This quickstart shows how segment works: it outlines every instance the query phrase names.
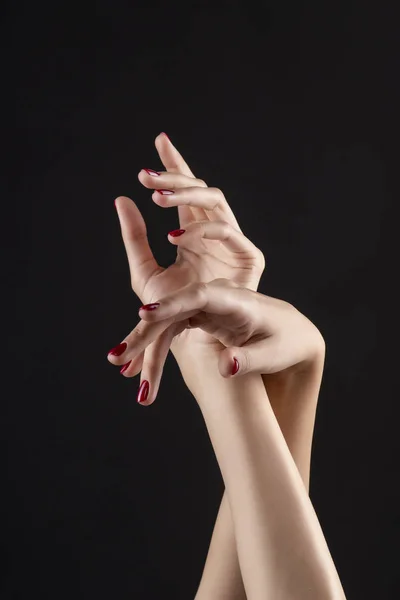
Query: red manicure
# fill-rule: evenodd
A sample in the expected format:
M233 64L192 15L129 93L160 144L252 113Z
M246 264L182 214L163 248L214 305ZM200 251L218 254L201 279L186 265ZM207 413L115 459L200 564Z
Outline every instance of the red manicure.
M108 353L114 356L120 356L125 351L127 347L127 343L125 342L123 342L111 349Z
M120 370L120 373L122 373L126 371L130 364L131 364L132 360L131 360L124 365L122 367Z
M149 175L154 176L159 176L160 174L160 173L151 169L144 168L146 169L144 169Z
M233 361L233 365L231 375L235 375L238 371L239 369L239 365L238 361L234 356Z
M183 234L187 230L182 229L179 229L168 232L170 233L167 234L170 235L173 237L177 237Z
M174 194L174 191L172 190L163 189L160 189L156 190L156 191L163 195L169 195Z
M168 140L172 143L170 137L166 134L168 133L162 132L160 133L162 133L166 136Z
M150 311L154 310L160 306L160 303L158 302L155 303L147 304L140 307L139 310L145 310Z
M149 382L145 379L140 386L137 396L137 402L140 403L144 402L147 399L149 390Z

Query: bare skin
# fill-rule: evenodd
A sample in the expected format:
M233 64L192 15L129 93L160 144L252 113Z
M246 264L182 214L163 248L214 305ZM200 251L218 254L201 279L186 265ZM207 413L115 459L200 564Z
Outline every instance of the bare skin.
M129 262L133 290L143 302L149 303L190 283L205 282L222 277L251 290L256 290L265 265L263 254L242 233L236 220L221 191L215 188L208 188L203 180L197 180L179 153L162 133L156 139L156 148L167 171L155 178L144 171L139 172L139 179L146 188L174 190L174 194L164 196L157 191L153 192L153 200L162 207L178 206L179 227L186 229L185 234L176 238L169 236L169 241L178 246L177 262L166 270L158 266L148 245L145 225L138 209L130 199L123 197L117 198L116 205L121 224L121 230ZM300 369L289 367L275 373L262 373L258 376L263 383L275 416L303 481L304 487L308 492L311 447L317 401L322 375L324 353L319 352ZM135 354L123 375L131 378L142 370L141 379L150 381L150 389L145 404L151 404L156 396L165 358L170 347L176 359L186 383L194 378L193 364L199 367L198 379L204 371L211 352L220 349L220 342L206 331L199 329L187 329L187 322L181 321L172 324L142 352ZM244 600L246 596L239 563L231 511L225 491L219 510L204 570L195 600ZM119 356L109 355L109 361L116 365L126 364L131 356L126 351ZM185 358L189 354L194 359L189 366Z
M207 370L201 374L188 353L179 360L185 364L186 382L202 411L226 487L232 518L240 571L246 596L255 600L267 598L331 600L344 598L343 589L315 512L273 412L260 374L271 374L290 369L294 373L302 373L323 359L325 348L323 339L317 328L289 303L253 291L222 278L206 283L192 283L158 299L157 305L145 306L140 309L142 319L126 338L126 356L135 356L144 350L174 323L185 322L210 334L219 343L203 346L202 367L207 366Z

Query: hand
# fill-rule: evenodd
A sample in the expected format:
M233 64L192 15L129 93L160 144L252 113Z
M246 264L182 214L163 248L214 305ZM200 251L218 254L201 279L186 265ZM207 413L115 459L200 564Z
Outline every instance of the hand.
M244 236L222 192L217 188L208 188L204 181L196 178L181 155L164 134L160 134L155 141L159 156L166 170L153 177L144 168L137 177L146 188L155 188L152 198L162 208L178 206L179 228L186 230L180 237L168 236L168 240L178 247L176 262L166 269L158 265L148 244L146 226L139 210L134 202L126 197L116 198L116 206L120 222L122 235L129 263L132 289L143 302L150 303L155 299L191 283L209 281L219 277L227 278L251 289L256 289L265 266L264 254ZM146 361L164 363L170 346L176 357L182 352L186 354L194 345L215 344L215 338L201 330L189 331L184 323L174 324L158 338L146 351ZM144 355L142 351L126 368L124 375L129 377L138 373L143 365ZM120 350L113 349L108 356L109 361L116 365L121 363L114 354ZM154 391L158 390L159 380L153 379L152 386ZM174 194L164 195L157 190L172 190Z
M142 320L125 339L127 348L119 360L125 362L139 354L174 324L183 323L193 328L199 328L217 340L218 346L214 345L215 357L218 361L219 372L223 377L240 376L246 373L271 374L289 370L299 372L316 361L323 362L325 347L322 335L313 323L290 304L284 301L264 295L240 286L231 280L220 278L207 283L192 283L157 299L157 305L151 311L142 306L139 313ZM155 361L145 365L141 375L148 381L157 380L162 364ZM194 384L205 373L197 372L196 362L189 355L186 359L188 368L192 370ZM148 405L154 401L156 393L153 389L143 404ZM191 388L191 375L184 378Z

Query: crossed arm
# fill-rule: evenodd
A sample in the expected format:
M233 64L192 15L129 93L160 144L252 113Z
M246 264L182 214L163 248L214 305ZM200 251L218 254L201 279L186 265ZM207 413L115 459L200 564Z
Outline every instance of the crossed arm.
M308 496L308 486L312 433L321 374L317 365L312 373L306 372L302 382L297 375L292 385L288 379L271 378L263 383L261 376L250 374L235 380L221 378L211 360L207 367L207 379L194 372L190 375L194 394L202 412L226 487L218 514L204 570L195 600L260 600L270 599L344 600L344 592L316 515Z
M123 377L133 377L141 371L141 384L138 402L151 404L156 396L166 355L171 347L186 383L200 406L224 481L226 490L222 500L202 577L195 600L344 600L344 593L316 515L308 496L311 444L324 357L308 364L309 368L300 371L273 364L281 353L281 344L286 327L286 348L292 355L290 364L305 364L302 355L302 344L313 337L312 331L298 315L274 299L268 299L265 316L273 315L278 303L284 312L271 322L272 331L264 331L267 355L271 335L275 332L276 348L262 366L265 354L257 342L265 324L263 315L257 327L250 323L245 338L232 343L232 331L240 338L244 323L243 302L238 302L239 325L226 331L219 350L228 360L227 348L236 343L235 354L255 333L254 356L258 361L258 371L247 372L242 361L239 376L230 377L218 371L215 349L215 332L219 332L224 319L207 325L201 318L197 323L204 331L186 329L187 324L170 322L170 326L144 351L146 344L137 347L143 336L133 332L120 344L109 352L108 358L114 365L122 365ZM156 137L156 147L167 172L142 169L138 178L146 188L155 188L152 199L162 207L178 206L181 230L169 234L169 241L179 246L176 263L165 269L157 264L148 245L145 223L135 203L124 197L117 198L116 205L130 268L132 288L151 312L158 305L154 301L179 288L179 294L193 281L203 297L205 281L215 280L214 294L222 279L240 286L253 308L254 294L265 264L262 253L243 235L220 189L207 187L204 181L196 179L181 156L164 135ZM222 304L233 299L231 287L224 296ZM294 321L285 318L295 315ZM214 305L219 310L221 301Z
M263 376L265 387L268 392L269 401L286 443L300 474L305 488L308 494L309 483L312 440L318 396L320 386L322 366L316 365L313 371L294 377L282 377L280 373L269 376ZM219 509L200 583L194 600L246 600L246 595L237 554L236 543L230 505L225 490Z

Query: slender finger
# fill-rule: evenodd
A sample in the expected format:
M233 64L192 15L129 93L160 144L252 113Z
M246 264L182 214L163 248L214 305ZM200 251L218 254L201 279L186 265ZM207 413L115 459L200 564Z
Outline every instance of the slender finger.
M148 171L153 172L149 168L148 170L142 169L138 174L138 178L143 186L149 189L169 189L174 190L186 187L200 187L207 188L207 184L202 179L192 178L179 173L171 173L163 171L153 171L154 173L158 173L158 175L151 175Z
M179 152L166 134L163 131L156 139L155 144L161 160L167 171L175 173L181 173L193 178L195 176ZM225 201L223 204L217 206L212 213L207 212L210 209L204 209L204 213L199 212L195 212L196 216L196 220L205 220L208 216L209 220L225 218L228 217L228 222L241 231L240 227L234 214L229 204L226 200L224 194L219 190ZM183 207L182 205L178 205L178 213ZM197 210L196 206L192 206L192 212ZM186 225L191 220L186 220L185 223ZM180 227L183 228L182 222Z
M249 261L248 267L256 266L262 269L265 267L265 260L263 254L258 247L239 231L225 221L205 221L198 223L194 223L188 226L184 233L178 236L174 236L168 235L169 241L174 244L183 248L198 247L200 239L219 240L231 252Z
M168 172L186 175L191 178L195 178L195 176L186 162L168 136L163 132L155 138L155 145L161 161ZM192 209L188 206L180 205L178 209L179 222L180 228L184 228L189 223L195 220L201 220L207 218L206 213L203 211L196 208Z
M179 173L172 173L161 171L156 176L149 173L157 173L156 171L142 169L139 173L138 176L139 181L147 188L152 189L166 189L174 191L183 187L190 187L194 186L207 188L207 184L203 180L189 177ZM191 214L190 221L208 218L204 210L194 206L191 209Z
M229 280L225 280L225 286L219 286L217 279L209 284L201 283L191 283L170 294L165 296L159 301L140 308L139 313L141 320L119 345L108 353L107 358L113 365L122 365L140 354L158 337L173 324L179 322L182 331L187 325L189 318L202 310L220 315L235 314L242 320L247 318L244 307L244 301L247 297L242 298L239 287ZM245 303L249 306L249 295ZM229 295L226 291L229 286Z
M163 270L156 261L148 242L146 225L142 216L136 204L130 199L121 195L116 199L115 204L119 218L122 236L128 260L130 273L131 283L133 291L140 297L146 284L152 275Z
M194 174L180 153L167 135L163 132L156 137L155 142L156 149L165 168L170 172L183 174L189 177L195 178Z
M189 284L163 297L156 303L139 308L139 315L142 319L142 323L155 326L189 319L197 313L202 311L216 315L247 315L244 303L245 298L248 310L251 297L248 290L244 290L228 279L216 279L209 283L198 282ZM145 307L151 307L155 304L159 305L154 309L148 309ZM146 329L143 324L141 330ZM142 349L139 345L138 351ZM242 292L246 292L245 297Z
M240 376L249 373L267 374L277 372L288 366L278 359L279 355L279 342L275 336L267 337L256 342L250 342L238 347L231 347L227 348L220 353L218 366L221 374L224 377Z
M162 207L170 207L174 206L187 205L193 208L199 207L205 210L210 220L224 220L240 231L241 231L234 215L226 201L222 191L218 188L206 187L195 187L181 188L173 190L163 189L154 190L152 197L155 203Z
M116 366L123 365L134 359L143 352L153 342L167 330L171 325L175 336L187 326L187 320L183 314L180 319L181 323L177 325L174 318L166 319L159 322L149 323L142 319L130 333L124 339L119 345L109 351L107 358L109 362ZM197 311L192 311L187 316L192 316Z
M137 356L129 360L124 364L120 370L120 372L123 376L127 378L131 378L137 375L141 371L143 363L144 355L144 351Z
M159 336L145 349L140 381L137 398L138 403L148 406L155 401L159 388L165 363L170 347L173 338L175 334L173 327L170 327Z

